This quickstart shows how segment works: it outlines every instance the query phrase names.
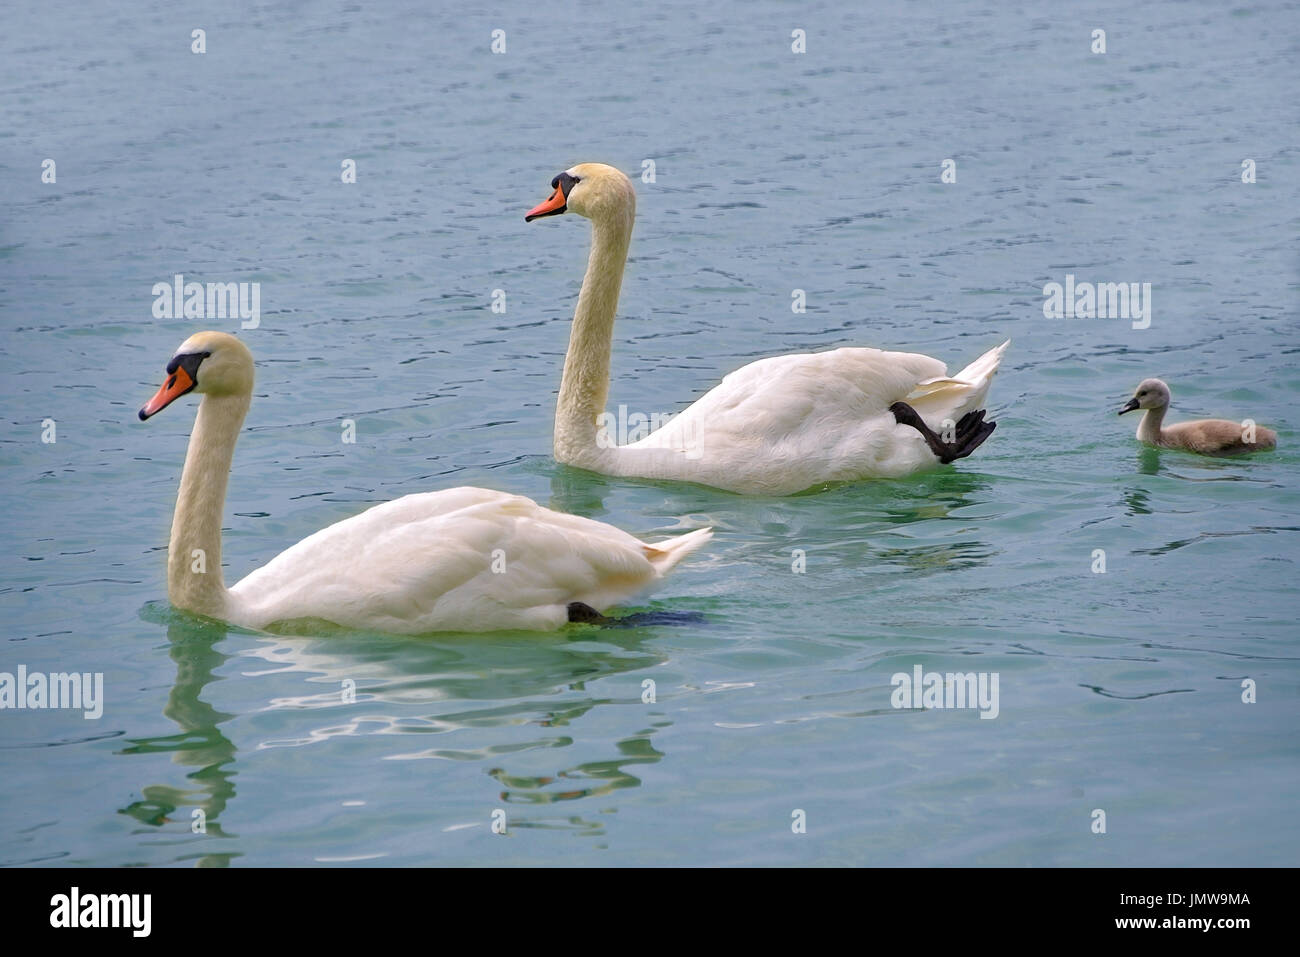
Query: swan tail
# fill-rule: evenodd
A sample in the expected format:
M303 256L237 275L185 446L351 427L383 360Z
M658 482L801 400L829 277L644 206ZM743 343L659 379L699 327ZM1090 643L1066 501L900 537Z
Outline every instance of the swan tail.
M1011 340L1008 339L1000 345L990 350L975 360L958 374L954 378L973 385L982 386L986 389L998 369L1004 353L1009 347Z
M955 376L926 379L916 384L906 400L926 421L940 422L949 418L955 420L969 413L983 408L989 387L1010 341L1008 340L978 358Z
M702 528L674 538L668 539L652 544L643 544L643 549L646 557L651 563L659 577L664 576L682 560L690 554L707 543L713 536L712 528Z

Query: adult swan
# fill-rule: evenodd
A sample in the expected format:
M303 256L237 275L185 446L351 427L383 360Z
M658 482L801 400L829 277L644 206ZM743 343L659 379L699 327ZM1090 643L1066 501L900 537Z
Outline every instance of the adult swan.
M819 353L789 354L755 361L733 372L691 406L642 439L620 446L611 440L605 408L609 384L613 326L635 214L635 192L626 175L608 165L588 163L571 168L552 179L553 195L525 215L526 221L571 211L592 220L592 241L588 266L576 307L558 400L553 449L557 461L608 475L689 481L747 494L791 494L822 483L877 477L897 477L970 455L995 428L981 408L1008 341L986 353L954 377L947 377L945 363L927 356L865 348L841 348Z
M249 628L279 630L323 624L412 635L439 631L550 630L572 621L600 621L599 611L651 585L712 536L706 528L650 545L604 523L548 510L525 497L469 487L413 494L376 506L310 535L227 589L222 581L221 522L234 448L251 399L255 367L249 349L235 337L219 332L200 332L186 340L168 363L165 383L138 413L145 420L191 390L202 395L182 474L172 526L167 571L169 600L178 608Z

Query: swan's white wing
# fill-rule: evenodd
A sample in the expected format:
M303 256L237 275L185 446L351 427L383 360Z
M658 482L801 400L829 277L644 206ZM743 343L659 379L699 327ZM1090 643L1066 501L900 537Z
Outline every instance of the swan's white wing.
M238 623L259 627L301 619L318 619L344 626L414 634L443 630L549 629L565 623L567 603L579 600L601 610L653 583L670 564L661 547L649 546L607 524L546 509L527 498L475 488L461 488L408 496L377 506L307 537L229 589Z
M645 439L601 452L598 469L612 474L693 481L746 493L789 494L821 483L877 476L896 477L936 465L939 461L915 429L899 425L888 408L896 401L908 401L931 427L940 431L945 419L959 420L965 413L982 408L990 383L1008 343L1004 342L950 378L943 363L929 356L864 348L843 348L821 353L784 355L754 362L726 376L721 383Z
M702 416L701 426L741 435L755 432L769 436L787 435L798 430L812 419L842 418L853 423L886 409L890 404L906 397L920 380L943 376L947 369L941 361L921 354L895 353L866 348L842 348L826 352L783 355L753 362L731 373L666 427Z
M935 460L914 428L898 426L888 408L893 402L906 399L921 382L944 377L946 365L930 356L865 348L844 348L821 353L784 355L756 361L726 376L719 384L649 437L618 449L613 458L623 474L688 479L739 491L787 494L820 482L874 475L904 474Z
M938 377L921 381L905 399L932 428L939 429L946 418L955 422L967 413L984 407L987 393L1004 353L1010 344L1010 339L985 353L951 378Z

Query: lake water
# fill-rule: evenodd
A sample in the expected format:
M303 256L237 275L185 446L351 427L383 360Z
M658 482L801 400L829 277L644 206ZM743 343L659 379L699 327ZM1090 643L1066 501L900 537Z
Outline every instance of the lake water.
M1300 8L1294 3L1206 3L957 6L911 4L503 5L497 14L428 4L128 5L89 11L21 1L0 39L0 278L3 504L0 670L103 672L105 705L98 721L72 711L0 711L0 863L119 865L487 864L1296 865L1300 846L1297 412ZM194 413L188 398L145 425L135 417L180 341L208 326L241 333L259 358L257 394L234 463L226 514L227 583L321 526L398 495L467 484L506 490L649 537L711 523L716 539L634 609L702 613L703 622L529 634L275 638L189 619L167 605L163 565L175 490ZM556 173L582 160L616 164L637 181L639 213L617 326L611 408L673 413L746 360L852 344L930 353L956 369L1008 336L1014 342L990 396L998 431L973 457L929 474L780 498L743 497L695 486L608 479L555 465L549 448L555 394L589 233L576 215L523 223ZM1280 431L1280 450L1241 461L1140 449L1117 409L1147 375L1172 383L1174 417L1252 417ZM152 286L180 274L196 282L260 282L261 326L243 332L236 320L154 319ZM895 709L891 676L914 669L997 674L1000 711ZM1152 321L1043 318L1043 287L1077 281L1151 283Z

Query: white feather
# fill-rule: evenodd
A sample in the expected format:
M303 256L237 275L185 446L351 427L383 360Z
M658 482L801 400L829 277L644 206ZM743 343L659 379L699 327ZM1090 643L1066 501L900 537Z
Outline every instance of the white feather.
M917 430L897 423L889 408L895 401L908 401L933 430L983 406L989 386L1008 341L991 350L956 377L947 379L944 363L929 356L864 348L843 348L821 353L791 354L756 361L724 377L719 384L660 429L640 441L614 449L605 462L613 467L612 474L688 480L744 493L789 494L826 482L906 475L939 464Z
M711 532L704 530L651 546L612 526L586 518L554 512L525 497L471 487L408 495L313 533L231 587L230 620L258 629L301 619L319 619L346 627L415 634L449 630L554 629L567 622L567 604L576 600L601 611L653 585L686 554L709 539Z

